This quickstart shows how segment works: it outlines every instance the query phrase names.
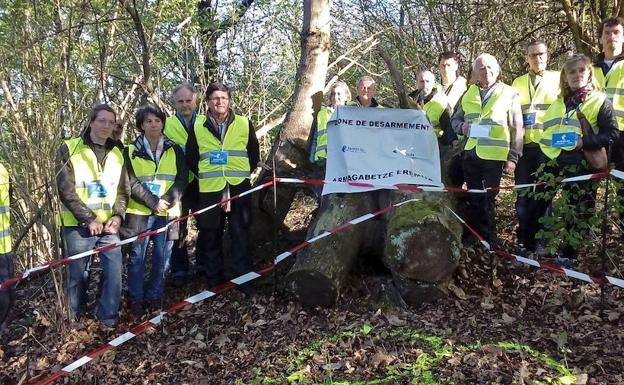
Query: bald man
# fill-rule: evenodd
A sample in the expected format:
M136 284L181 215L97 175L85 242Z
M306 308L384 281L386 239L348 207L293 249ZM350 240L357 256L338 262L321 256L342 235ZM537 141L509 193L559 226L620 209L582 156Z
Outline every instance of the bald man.
M449 145L457 138L456 134L450 129L450 124L451 108L449 104L448 99L444 93L438 91L435 87L435 76L431 71L423 70L418 73L417 78L417 88L414 92L410 93L412 107L420 109L425 112L435 131L436 135L442 144Z

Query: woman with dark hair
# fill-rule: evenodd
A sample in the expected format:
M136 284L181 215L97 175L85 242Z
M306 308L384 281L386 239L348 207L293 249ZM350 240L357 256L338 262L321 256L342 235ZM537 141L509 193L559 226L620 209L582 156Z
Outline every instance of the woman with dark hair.
M561 72L560 83L561 94L545 113L543 120L543 130L540 141L542 153L541 163L546 165L544 171L555 176L570 177L586 174L590 172L584 152L606 148L618 138L617 124L612 104L604 93L599 91L590 59L583 55L575 55L566 61ZM561 266L570 267L577 254L576 248L588 226L587 222L595 204L595 194L597 186L591 180L565 184L562 188L567 191L569 206L573 208L575 215L561 215L564 222L565 230L578 235L578 242L571 242L565 238L561 256L556 260ZM531 213L544 213L556 193L551 188L539 199L532 199L531 204L537 205L536 210L530 209ZM537 228L540 215L532 215L530 226ZM590 129L594 134L587 135ZM584 134L583 126L588 129Z
M180 216L180 199L188 181L188 170L182 149L163 134L165 115L157 106L147 104L139 108L135 115L136 127L140 132L135 141L123 151L127 166L131 189L131 198L128 205L123 234L127 237L146 231L157 229L166 226L168 218ZM177 237L178 226L175 222L168 230L135 241L132 245L129 257L128 270L129 311L135 316L141 316L144 311L144 301L153 309L161 308L165 273L168 268L173 242ZM151 238L153 244L150 277L144 289L145 258L148 243Z

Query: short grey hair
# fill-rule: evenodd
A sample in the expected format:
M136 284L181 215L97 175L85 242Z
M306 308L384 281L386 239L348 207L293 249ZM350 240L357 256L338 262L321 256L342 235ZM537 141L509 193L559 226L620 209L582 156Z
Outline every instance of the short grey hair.
M356 88L359 88L360 84L365 81L372 82L370 83L374 86L376 84L375 80L371 77L367 75L365 75L360 78L356 84Z
M346 101L351 101L352 97L350 90L347 84L343 81L336 81L330 88L327 96L328 96L329 101L331 102L331 95L334 91L334 90L338 88L342 88L345 92L346 96Z
M495 70L497 74L497 76L500 75L501 69L499 64L497 60L493 55L486 53L482 53L475 58L472 64L472 71L475 72L477 64L480 62L488 61L492 63Z
M171 93L171 97L173 98L173 96L183 89L187 89L189 91L194 95L198 94L197 93L197 90L194 84L190 82L185 82L179 84L174 87Z

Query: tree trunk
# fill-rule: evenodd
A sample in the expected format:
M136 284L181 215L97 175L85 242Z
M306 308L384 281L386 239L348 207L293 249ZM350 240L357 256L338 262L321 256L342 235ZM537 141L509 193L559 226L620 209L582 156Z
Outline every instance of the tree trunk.
M292 108L285 118L283 128L269 155L269 165L274 159L276 166L276 174L281 177L292 176L304 176L309 166L309 142L311 129L314 125L315 117L323 103L323 94L329 58L330 44L330 5L329 0L304 0L302 33L301 38L301 55L297 71L297 83L292 100ZM294 188L280 187L277 192L278 196L278 204L275 217L271 219L275 225L282 223L290 207L296 190ZM264 208L270 208L263 211L272 210L272 204L269 199L259 203Z
M417 202L401 206L388 214L383 262L393 272L393 277L403 298L407 303L416 304L433 300L440 296L458 264L460 255L462 227L450 211L453 201L450 196L442 193L421 193L417 195L421 200ZM393 191L389 193L390 204L402 201L413 196L413 192Z
M286 277L286 281L290 289L305 306L322 306L327 307L333 305L337 299L344 282L350 271L365 239L371 234L378 232L374 222L369 221L352 227L342 232L324 238L314 243L299 253L295 263ZM332 194L324 196L315 221L308 231L308 239L320 234L327 230L367 213L375 210L375 192L351 194Z

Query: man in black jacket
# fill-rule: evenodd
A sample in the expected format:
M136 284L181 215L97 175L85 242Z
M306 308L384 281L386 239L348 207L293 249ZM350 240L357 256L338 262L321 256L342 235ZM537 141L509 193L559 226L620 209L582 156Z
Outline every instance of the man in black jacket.
M259 146L253 126L247 118L235 114L230 108L230 90L221 83L211 83L207 90L208 112L205 119L197 121L187 143L187 162L191 170L199 177L199 207L206 207L221 201L226 201L219 209L204 212L197 217L199 230L198 239L198 250L206 263L206 271L209 288L224 281L223 245L222 240L226 217L228 220L228 230L232 240L231 257L233 270L238 275L249 272L252 267L249 230L251 223L251 195L230 201L229 198L248 190L251 186L249 179L251 171L255 169L259 161Z

